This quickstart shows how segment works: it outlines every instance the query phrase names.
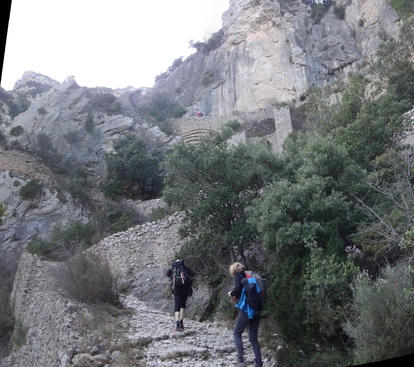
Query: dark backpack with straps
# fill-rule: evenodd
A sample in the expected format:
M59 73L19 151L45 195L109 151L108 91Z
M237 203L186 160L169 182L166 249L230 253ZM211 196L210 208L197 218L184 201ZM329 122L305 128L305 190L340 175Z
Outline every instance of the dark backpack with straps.
M172 290L176 287L180 287L191 284L191 280L187 273L186 272L184 266L184 261L180 260L177 260L172 263Z
M251 272L246 271L246 278L242 279L241 282L244 288L247 302L252 309L256 310L260 310L264 306L265 300L265 280L256 273L249 271Z

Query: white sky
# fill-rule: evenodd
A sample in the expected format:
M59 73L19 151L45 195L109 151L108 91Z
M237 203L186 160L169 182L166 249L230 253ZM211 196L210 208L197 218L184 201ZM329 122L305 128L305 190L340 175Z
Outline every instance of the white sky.
M73 75L79 85L89 87L103 86L111 88L134 87L153 87L155 76L165 72L176 58L185 57L195 52L188 44L189 40L202 41L222 27L221 15L229 6L229 0L12 0L1 82L1 86L7 91L12 89L15 82L20 79L25 71L33 71L50 77L62 83L67 76Z

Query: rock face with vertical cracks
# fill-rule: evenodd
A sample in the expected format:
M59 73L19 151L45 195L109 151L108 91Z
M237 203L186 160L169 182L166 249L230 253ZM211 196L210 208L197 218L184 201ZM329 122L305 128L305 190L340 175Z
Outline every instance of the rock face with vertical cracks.
M371 63L384 35L393 36L398 32L398 16L385 0L352 1L348 0L336 1L336 5L344 8L343 20L334 14L333 5L317 25L313 20L309 8L300 1L292 1L284 4L282 9L278 1L264 0L231 0L229 9L222 15L222 34L220 46L213 49L201 48L172 71L166 73L156 82L155 87L173 94L182 106L192 111L197 108L207 115L218 116L247 113L263 109L274 103L297 101L312 86L321 87L329 85L346 78L351 74L362 69Z

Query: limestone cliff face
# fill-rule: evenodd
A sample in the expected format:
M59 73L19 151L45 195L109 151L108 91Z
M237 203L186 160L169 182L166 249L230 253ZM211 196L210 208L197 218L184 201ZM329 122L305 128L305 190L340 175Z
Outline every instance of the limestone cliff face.
M257 111L275 103L298 101L310 86L322 87L347 78L352 72L356 72L372 62L376 51L382 42L381 35L394 36L398 31L399 19L396 13L388 4L387 0L344 0L335 2L345 8L344 19L338 19L331 8L318 24L313 24L309 8L300 1L290 2L282 8L278 1L266 0L230 0L230 7L222 16L222 28L223 34L221 46L208 52L201 50L187 58L182 64L156 83L155 87L175 94L177 100L192 113L197 108L210 116L223 116Z
M47 91L38 95L36 99L32 101L29 108L15 117L12 124L4 128L7 136L15 126L23 127L23 133L15 138L13 143L30 151L35 150L38 144L37 139L38 134L46 134L57 153L66 159L73 165L83 167L98 180L104 175L104 154L112 149L112 141L132 131L141 136L145 136L156 145L161 146L168 143L172 139L161 132L158 127L151 127L140 117L134 116L131 101L135 94L141 95L139 90L114 91L108 88L100 88L92 89L79 86L73 78L61 83L55 84ZM23 84L21 80L17 84L17 93L21 93L26 90L29 81ZM113 98L113 101L109 101L104 98Z

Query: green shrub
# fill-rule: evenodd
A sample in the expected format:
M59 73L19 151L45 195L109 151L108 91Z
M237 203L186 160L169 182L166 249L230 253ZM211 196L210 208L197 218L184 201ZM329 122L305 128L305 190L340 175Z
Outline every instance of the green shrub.
M345 7L343 6L334 6L333 10L333 14L339 19L344 20L345 18Z
M182 58L177 58L179 59L175 59L172 65L168 68L169 72L173 72L174 70L182 64Z
M320 22L322 18L325 13L325 11L324 7L320 4L314 4L311 8L311 16L314 20L315 24L320 24Z
M214 73L212 69L206 71L201 81L204 86L211 84L213 81L214 83Z
M390 89L394 91L398 100L403 100L407 101L407 105L411 108L413 104L414 100L414 69L411 69L400 72L401 73L396 73L389 78Z
M352 277L357 273L358 269L351 259L346 262L339 262L336 256L332 255L327 255L323 249L314 245L310 245L311 255L306 269L305 286L303 291L303 295L306 303L307 316L306 323L319 331L320 340L315 340L324 347L328 348L335 345L340 346L345 345L347 339L341 325L351 305L352 291L349 285ZM329 345L323 345L327 340L329 340Z
M179 118L183 116L187 111L186 109L180 106L179 108L178 106L178 108L174 110L173 115L174 118Z
M22 126L19 125L14 127L10 130L10 135L15 136L15 137L20 136L23 132L24 130Z
M84 302L90 304L99 304L106 303L119 306L118 283L116 279L112 273L108 264L101 256L91 253L79 253L74 256L66 260L61 266L57 268L54 274L58 284L65 294L80 302Z
M194 40L190 40L189 43L189 47L191 48L195 48L197 52L207 53L209 52L209 48L206 42L197 41L195 42Z
M24 186L20 189L19 193L23 200L27 200L36 198L42 191L43 187L43 185L40 181L36 180L31 180Z
M94 97L93 102L93 106L97 108L104 108L104 109L111 105L116 99L116 97L112 94L108 93L104 93L102 94L98 94Z
M129 211L129 212L124 213L113 222L110 227L111 231L111 233L115 233L124 231L133 226L133 223L132 218L133 212Z
M146 105L141 107L141 112L150 116L154 118L156 122L161 122L166 120L166 118L173 117L175 111L178 107L171 95L165 92L156 92L151 95L150 102Z
M75 222L66 228L64 228L60 225L56 225L53 230L51 240L54 244L54 250L49 256L49 258L59 261L63 261L72 256L79 251L86 249L93 245L92 240L96 233L96 230L91 223L84 224L80 222Z
M81 170L77 170L74 174L72 178L63 185L63 189L67 190L72 196L74 198L81 200L84 205L89 204L90 200L86 189L87 189L89 185L88 183L87 176L86 172Z
M112 94L108 93L104 93L100 94L96 94L92 102L92 106L95 108L102 110L108 113L109 114L113 114L117 113L120 109L121 107L121 103L120 101L116 101L116 97Z
M48 166L53 168L60 163L61 159L57 153L56 149L53 145L49 136L44 133L39 133L36 137L36 141L35 152L38 157Z
M212 34L211 35L210 37L207 41L207 45L209 49L209 51L216 49L220 47L222 43L222 39L224 35L224 33L223 29L220 29L220 30Z
M414 274L412 266L401 263L392 267L388 266L381 272L381 276L374 281L367 275L362 274L355 284L353 309L355 314L344 326L345 330L355 343L354 358L355 364L359 364L393 358L404 355L414 353Z
M7 209L7 208L4 204L0 202L0 225L2 225L2 219L4 216Z
M39 109L37 110L40 115L44 115L48 113L47 112L45 108L43 107L39 107L41 108L37 108Z
M94 120L92 115L90 114L88 114L88 116L86 120L84 125L85 129L85 131L89 134L91 134L93 132L94 128Z
M191 48L195 48L198 52L202 52L207 54L211 51L220 47L222 43L222 39L224 34L224 32L221 28L220 30L212 34L208 40L204 42L197 41L191 40L189 42L189 47Z
M26 97L20 96L17 101L16 103L12 101L11 101L7 103L9 107L9 112L10 116L12 119L29 108L30 104L30 103Z
M149 147L146 141L131 134L130 134L114 142L114 152L106 154L105 158L107 163L107 168L109 180L109 184L112 182L125 182L125 187L132 195L139 194L143 200L148 193L155 194L159 188L161 182L159 166L164 154L158 149ZM112 186L112 190L117 188Z
M25 344L27 333L29 329L27 326L25 326L21 320L17 320L14 329L12 341L13 341L13 344L19 348L23 346Z
M49 258L54 251L55 250L55 246L53 243L45 241L37 237L31 239L27 245L26 249L29 253L38 255L47 258Z
M104 193L108 198L112 198L113 199L119 196L123 193L125 184L126 183L122 180L111 180L105 184Z
M230 127L234 132L239 132L243 130L242 125L236 120L229 120L226 124L226 126Z
M119 230L122 231L127 229L136 224L147 220L145 217L139 218L139 213L135 212L133 208L127 205L116 205L110 204L105 208L97 213L94 219L95 227L97 233L92 239L92 243L96 243L98 241L104 236L114 233Z
M171 214L170 210L164 207L159 207L157 208L152 210L149 220L152 221L157 221L157 220L165 218L167 215Z
M402 19L406 19L411 15L414 13L414 2L411 0L391 0L390 3L392 7L396 10L398 14Z
M122 105L120 101L114 101L106 110L108 114L113 115L119 112L120 112Z
M163 132L168 135L172 135L174 131L172 126L171 123L165 120L157 122L157 125L160 129Z
M26 248L28 252L38 255L48 260L59 261L64 261L72 256L79 251L86 249L91 246L96 235L96 230L90 223L84 224L76 221L64 229L59 223L54 227L52 233L51 239L49 242L38 237L31 239Z

